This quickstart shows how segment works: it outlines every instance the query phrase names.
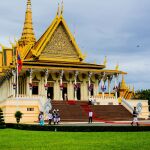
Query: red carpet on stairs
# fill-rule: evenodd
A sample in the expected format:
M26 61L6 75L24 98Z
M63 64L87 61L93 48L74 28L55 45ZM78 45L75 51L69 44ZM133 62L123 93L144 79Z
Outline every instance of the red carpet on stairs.
M76 101L74 100L69 100L68 99L67 104L71 105L75 105L76 103Z
M81 105L82 109L88 114L91 110L93 113L93 121L104 122L107 120L103 120L99 118L97 118L95 112L93 112L93 111L89 106L88 104L84 105Z
M95 105L97 106L92 105L88 105L88 102L84 101L78 101L70 100L68 101L52 101L53 110L54 109L59 109L61 117L61 121L66 122L88 122L88 112L92 110L94 115L93 117L93 121L100 122L105 122L109 123L115 121L131 121L132 119L132 114L127 111L123 106L119 105Z

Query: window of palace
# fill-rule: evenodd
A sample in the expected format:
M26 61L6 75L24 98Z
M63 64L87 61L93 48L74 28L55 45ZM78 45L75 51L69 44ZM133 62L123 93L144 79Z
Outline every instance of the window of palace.
M63 99L65 99L65 95L68 95L67 83L63 83Z
M54 82L48 82L48 84L47 95L50 94L50 98L53 99L54 99Z
M38 95L39 93L39 83L37 82L33 82L32 85L32 95Z
M34 108L27 108L27 111L34 111Z

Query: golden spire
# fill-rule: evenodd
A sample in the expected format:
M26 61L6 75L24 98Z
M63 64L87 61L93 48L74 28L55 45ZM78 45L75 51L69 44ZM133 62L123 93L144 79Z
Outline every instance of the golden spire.
M115 70L117 70L118 72L119 68L119 65L117 64L115 68Z
M64 9L64 4L62 0L61 9L61 15L63 15Z
M60 14L60 4L58 2L58 5L57 16L61 15Z
M107 62L107 58L106 55L103 63L106 68Z
M122 77L122 81L120 87L120 89L127 89L128 88L125 81L124 76L123 74Z
M1 46L2 50L6 48L5 46L0 43L0 48Z
M27 0L27 7L26 11L25 18L24 26L21 39L19 41L19 45L21 46L25 46L29 44L30 43L34 44L36 41L36 39L34 33L32 21L32 15L31 4L31 0Z
M135 91L134 86L133 87L132 92L134 95Z

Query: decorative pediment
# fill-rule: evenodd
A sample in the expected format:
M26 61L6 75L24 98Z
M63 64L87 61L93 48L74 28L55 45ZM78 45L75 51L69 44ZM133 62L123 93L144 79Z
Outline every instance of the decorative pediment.
M39 58L39 59L46 58L54 58L55 56L55 59L78 59L79 57L76 51L76 49L71 40L64 27L62 23L60 23L58 27L56 29L51 38L48 42L47 44L41 53L41 54Z
M63 20L63 16L57 16L54 20L51 25L36 43L34 47L33 47L31 51L33 56L29 55L30 53L28 53L27 59L28 58L36 58L40 60L51 61L64 61L75 62L79 62L83 60L84 58L75 40L75 39L71 33L64 19Z

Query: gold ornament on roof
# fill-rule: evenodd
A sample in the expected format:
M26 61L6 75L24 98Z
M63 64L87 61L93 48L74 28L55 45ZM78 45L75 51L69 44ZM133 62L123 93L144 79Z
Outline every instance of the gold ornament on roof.
M31 42L34 43L36 42L36 40L33 27L32 18L32 13L31 4L31 0L27 0L27 5L25 19L23 30L21 38L19 41L19 45L23 47L24 46L29 45L27 44Z
M64 2L62 0L61 11L61 15L63 15L64 9Z
M120 87L120 89L125 89L123 90L127 89L128 89L128 88L125 81L124 76L123 74L122 76L122 81Z
M60 4L58 2L58 5L57 16L61 15L60 14Z
M106 68L107 62L107 57L106 55L103 63Z
M119 70L119 65L117 63L115 70L119 71L117 70Z

